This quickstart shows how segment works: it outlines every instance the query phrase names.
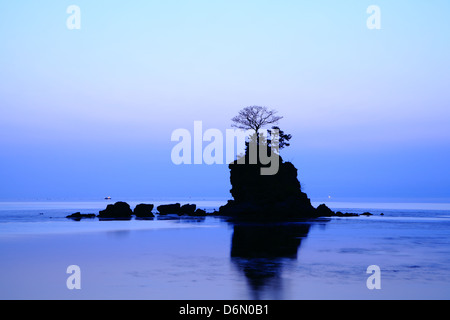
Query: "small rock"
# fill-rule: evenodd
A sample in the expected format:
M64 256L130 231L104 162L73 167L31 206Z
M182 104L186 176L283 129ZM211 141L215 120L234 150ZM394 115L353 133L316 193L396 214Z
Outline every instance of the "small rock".
M66 216L66 218L72 219L76 221L80 221L81 219L86 218L91 219L96 217L96 215L94 214L82 214L79 212L77 212L70 215Z
M318 206L316 210L316 214L320 217L330 217L335 215L335 213L328 207L324 204L322 204Z
M134 211L134 215L138 218L150 218L154 217L154 214L152 212L154 205L152 204L139 204L135 207Z
M109 220L111 219L122 220L124 219L127 220L131 219L132 211L128 203L124 202L116 202L115 204L111 204L107 206L105 210L100 211L98 217L102 219Z
M201 209L197 209L193 214L193 216L206 216L207 214L205 210Z
M182 206L181 207L178 213L180 215L194 215L194 214L196 210L196 205L194 204L186 204Z
M158 213L162 215L173 214L178 214L180 211L181 206L179 202L175 204L161 205L157 207Z

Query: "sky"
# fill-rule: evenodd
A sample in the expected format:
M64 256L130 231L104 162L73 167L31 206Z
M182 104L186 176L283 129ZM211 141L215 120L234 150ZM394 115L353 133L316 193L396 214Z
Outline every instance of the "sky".
M45 200L121 198L230 198L229 170L226 165L175 165L171 159L171 151L176 143L170 140L173 130L184 128L193 133L194 121L202 121L204 129L217 128L223 132L231 126L231 119L245 106L259 105L277 110L283 117L278 126L293 136L290 147L282 150L282 157L296 166L303 189L312 200L385 199L415 201L450 201L450 17L450 2L445 0L427 1L350 1L249 0L89 1L22 1L0 1L0 200ZM80 8L80 29L68 29L66 21L72 17L66 10L71 4ZM369 5L380 7L380 29L368 29Z

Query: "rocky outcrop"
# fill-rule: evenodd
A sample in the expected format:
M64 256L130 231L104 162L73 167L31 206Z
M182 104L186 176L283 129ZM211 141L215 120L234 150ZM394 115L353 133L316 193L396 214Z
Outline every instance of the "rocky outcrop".
M83 219L90 219L98 217L100 221L119 220L131 220L134 215L137 220L153 219L156 215L153 213L154 205L152 204L146 204L142 203L135 206L134 210L132 210L129 204L125 202L115 202L117 203L107 205L106 209L99 211L99 215L93 214L82 214L78 212L66 216L66 218L71 219L75 221L79 221ZM196 217L204 217L209 215L205 210L198 208L196 204L187 204L181 205L180 203L161 205L157 207L158 212L156 213L162 216L169 215L187 216ZM217 211L213 214L217 216Z
M194 204L186 204L182 206L181 206L178 213L176 214L183 215L194 215L194 214L196 210L196 205Z
M273 175L261 175L261 168L265 166L260 163L250 164L249 163L247 154L245 164L241 164L235 161L229 165L230 173L230 180L232 187L230 191L233 199L228 201L226 205L219 208L219 215L258 218L272 218L276 219L307 218L341 216L345 217L352 216L357 216L359 214L335 212L323 204L314 209L306 193L302 191L301 185L298 179L298 174L297 170L292 163L283 161L279 156L279 169L277 173ZM370 215L370 213L364 213L363 215Z
M176 204L172 204L162 205L158 206L157 209L160 215L176 214L180 216L206 216L207 214L205 210L197 208L197 204L186 204L182 205L179 203L174 203Z
M302 192L300 183L297 177L297 170L292 163L283 161L279 156L279 169L277 173L273 175L261 175L261 168L265 166L261 164L249 164L248 160L244 164L240 164L236 161L229 165L230 173L230 181L233 188L229 191L234 198L218 210L221 215L242 216L250 216L282 218L316 217L317 213L306 194Z
M316 209L316 214L321 217L330 217L335 215L335 212L331 210L331 209L324 204L320 204Z
M160 215L174 214L178 214L180 211L181 206L179 202L175 204L159 205L157 208L158 211Z
M208 215L206 211L202 209L200 209L198 208L192 215L192 216L201 217L206 216Z
M152 218L154 217L154 215L152 211L154 207L154 205L152 204L138 204L134 209L133 213L136 217L141 219Z
M133 213L131 209L129 204L125 202L116 202L115 204L111 204L107 206L105 210L100 211L98 217L103 220L108 220L112 219L119 220L127 220L131 219Z

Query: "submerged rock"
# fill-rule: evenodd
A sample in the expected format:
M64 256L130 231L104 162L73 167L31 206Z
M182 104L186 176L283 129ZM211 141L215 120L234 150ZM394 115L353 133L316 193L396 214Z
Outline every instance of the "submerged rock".
M72 219L76 221L80 221L82 219L86 219L84 218L91 219L96 217L96 215L94 214L82 214L79 212L77 212L70 215L66 216L66 218Z
M339 211L335 213L334 216L341 217L352 217L359 216L359 214L355 213L343 213L340 211Z
M197 208L197 204L186 204L182 205L179 203L174 203L176 204L172 204L162 205L158 206L157 209L160 215L176 214L180 216L185 216L183 215L192 216L206 216L207 214L205 210Z

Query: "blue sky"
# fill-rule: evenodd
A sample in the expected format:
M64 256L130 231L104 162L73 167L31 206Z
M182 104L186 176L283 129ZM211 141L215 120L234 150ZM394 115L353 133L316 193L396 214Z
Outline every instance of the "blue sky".
M229 197L229 172L225 165L175 166L171 161L171 133L178 128L193 130L193 121L202 120L204 128L230 129L232 117L244 106L261 105L276 109L283 117L279 127L293 135L291 147L283 150L283 156L297 167L304 190L314 200L330 196L334 199L377 198L418 200L450 197L450 91L450 3L446 1L233 1L74 1L12 1L0 3L0 199L53 199L117 197ZM66 27L67 7L74 4L81 8L81 30L70 30ZM368 30L366 7L374 4L381 8L381 30Z

